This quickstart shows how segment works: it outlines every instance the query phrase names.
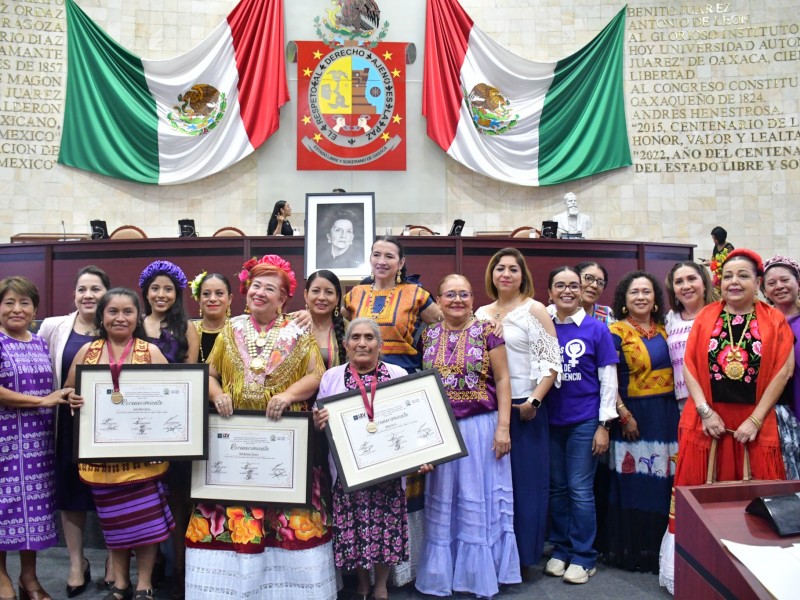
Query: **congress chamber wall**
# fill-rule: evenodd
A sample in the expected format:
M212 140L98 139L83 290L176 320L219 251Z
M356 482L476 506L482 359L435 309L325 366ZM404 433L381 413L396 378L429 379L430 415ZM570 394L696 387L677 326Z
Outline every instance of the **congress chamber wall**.
M282 108L280 129L255 153L222 173L187 185L153 186L112 179L57 165L67 74L66 18L64 0L0 0L0 221L0 244L21 232L87 232L90 218L105 219L111 229L124 224L138 225L152 238L177 236L177 219L194 218L201 235L208 236L222 226L240 227L248 236L262 236L275 200L286 199L294 205L293 224L302 230L305 192L328 192L335 187L376 193L376 232L399 232L406 223L420 223L446 232L453 219L461 217L475 230L509 230L521 225L536 225L563 209L562 195L572 190L594 222L589 238L698 245L695 256L706 257L712 244L708 234L714 225L725 226L734 245L753 247L766 256L779 253L800 257L800 113L800 21L794 0L710 2L628 1L624 67L628 132L635 165L566 184L539 188L512 186L475 174L446 156L426 135L426 120L421 114L425 16L425 0L381 1L382 18L390 22L386 40L415 43L418 58L407 69L407 171L396 172L296 170L297 64L287 64L291 101ZM591 40L623 6L606 0L460 0L477 25L511 51L533 60L552 61L568 56ZM157 60L187 51L208 35L233 8L237 0L168 1L130 0L78 0L80 7L115 39L137 55ZM330 7L325 0L285 0L285 41L316 39L314 19Z

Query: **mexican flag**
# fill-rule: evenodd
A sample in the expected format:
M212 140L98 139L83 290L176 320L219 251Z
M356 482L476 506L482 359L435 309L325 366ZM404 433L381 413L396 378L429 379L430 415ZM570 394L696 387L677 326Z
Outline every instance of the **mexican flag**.
M623 86L623 49L625 22L625 8L586 46L567 58L554 63L537 63L516 56L495 42L477 27L456 0L428 0L427 10L423 97L423 114L427 119L427 134L455 160L477 172L501 181L526 186L554 185L632 164L626 126Z
M68 50L67 94L59 163L114 177L152 184L175 184L195 181L225 169L253 152L279 127L279 108L289 100L285 68L282 0L242 0L209 37L184 55L165 60L146 60L132 54L107 35L71 0L67 0Z

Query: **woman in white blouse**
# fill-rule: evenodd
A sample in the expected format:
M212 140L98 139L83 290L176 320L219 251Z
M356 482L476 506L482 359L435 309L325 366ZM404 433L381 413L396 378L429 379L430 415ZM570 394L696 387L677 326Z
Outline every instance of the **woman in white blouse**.
M494 320L501 324L508 358L513 401L511 423L511 459L514 502L514 526L523 574L528 567L538 564L542 555L546 526L549 496L549 448L548 419L545 396L553 385L559 386L562 368L560 350L554 326L543 304L533 299L534 289L531 274L521 253L515 248L506 248L497 252L491 259L486 269L485 282L487 294L496 301L477 310L476 317L486 320Z

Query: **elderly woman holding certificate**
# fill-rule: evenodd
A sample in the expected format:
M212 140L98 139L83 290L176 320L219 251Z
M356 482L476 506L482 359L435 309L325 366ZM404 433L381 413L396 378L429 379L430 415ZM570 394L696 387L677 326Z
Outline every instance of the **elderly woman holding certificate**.
M198 503L193 512L186 535L186 597L195 600L226 598L251 598L333 600L337 594L328 508L320 491L328 485L323 476L324 467L316 465L312 477L312 504L304 508L228 506ZM317 391L324 366L313 336L283 313L283 306L296 290L297 281L289 263L275 254L245 262L239 275L240 291L245 294L249 314L234 317L219 335L208 361L210 368L209 397L222 417L231 417L236 409L265 411L268 418L279 419L284 411L310 411L309 399Z
M114 582L105 600L153 599L152 573L157 553L158 543L168 538L175 525L167 503L167 496L162 480L168 468L168 463L119 462L115 463L80 463L78 476L91 487L100 523L110 555ZM125 288L115 288L108 291L98 303L95 320L98 339L86 344L78 351L72 364L67 382L68 386L74 386L77 365L109 365L113 390L109 401L119 404L124 400L119 383L121 370L124 364L166 364L167 360L158 348L144 339L146 335L140 321L141 312L137 293ZM130 578L130 549L135 551L138 574L135 594Z
M356 598L363 600L369 597L379 600L388 598L387 585L390 566L408 560L409 551L406 500L400 477L349 493L344 492L341 480L337 477L333 488L334 544L335 561L338 568L356 571L358 578ZM379 326L371 319L358 318L349 323L344 342L350 362L330 369L323 376L318 395L320 399L352 390L360 390L368 420L365 426L370 433L378 431L374 418L373 403L377 384L407 374L404 369L380 360L381 339ZM315 410L315 425L322 430L329 417L328 409ZM370 591L369 570L375 568L375 585ZM419 472L431 471L430 465L424 465Z

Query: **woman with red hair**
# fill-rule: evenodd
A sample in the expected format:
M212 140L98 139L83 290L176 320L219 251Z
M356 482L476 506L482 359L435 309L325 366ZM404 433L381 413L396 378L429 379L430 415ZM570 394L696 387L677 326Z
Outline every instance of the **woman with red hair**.
M250 597L293 600L299 599L334 600L337 594L331 535L330 510L322 494L331 488L323 465L314 465L312 479L312 505L303 508L228 506L198 503L193 512L186 535L186 597L194 600ZM239 275L241 293L245 294L249 314L233 317L220 334L209 357L209 397L222 417L235 419L234 410L264 410L269 419L279 419L284 411L310 411L309 400L317 391L325 367L312 335L283 313L284 304L295 293L297 281L289 263L276 255L267 255L259 259L253 258L244 264Z

